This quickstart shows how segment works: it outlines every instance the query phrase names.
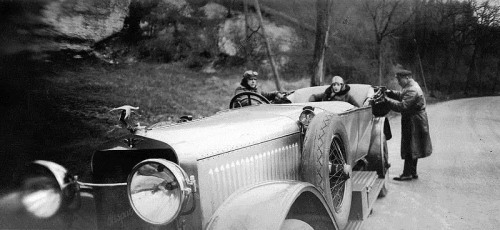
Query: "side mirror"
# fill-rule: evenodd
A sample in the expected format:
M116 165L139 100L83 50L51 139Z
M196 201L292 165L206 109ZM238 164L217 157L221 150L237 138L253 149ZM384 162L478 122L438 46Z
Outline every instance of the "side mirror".
M52 217L60 211L67 210L77 209L80 204L79 186L76 177L70 175L64 167L53 162L41 160L38 160L31 163L26 169L21 180L21 204L28 213L37 218L43 219Z

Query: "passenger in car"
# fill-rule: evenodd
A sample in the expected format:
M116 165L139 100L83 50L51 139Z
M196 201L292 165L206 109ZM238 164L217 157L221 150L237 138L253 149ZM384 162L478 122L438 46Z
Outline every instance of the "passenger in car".
M339 76L335 76L332 78L332 82L330 86L322 93L318 94L314 94L311 96L310 101L342 101L350 103L356 106L357 104L354 98L348 93L350 89L349 85L345 84L343 78Z
M270 101L283 98L284 96L283 94L277 91L273 92L265 92L258 89L257 83L257 79L258 73L254 71L250 70L244 72L242 82L241 80L240 86L237 87L235 91L235 95L244 92L251 92L259 94L263 96Z

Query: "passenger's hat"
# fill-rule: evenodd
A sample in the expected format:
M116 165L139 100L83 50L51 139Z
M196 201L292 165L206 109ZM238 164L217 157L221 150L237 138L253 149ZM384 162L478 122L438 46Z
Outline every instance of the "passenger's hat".
M332 83L331 84L335 83L339 83L344 84L344 81L342 77L338 76L334 76L332 79Z
M248 70L244 72L243 77L243 78L248 79L257 79L258 73L256 71Z
M395 71L395 74L397 78L402 77L406 77L410 76L410 77L412 76L412 72L408 70L403 69L399 69Z

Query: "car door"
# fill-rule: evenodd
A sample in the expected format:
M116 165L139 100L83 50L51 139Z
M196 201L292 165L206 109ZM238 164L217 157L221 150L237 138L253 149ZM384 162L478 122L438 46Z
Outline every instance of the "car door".
M356 112L358 117L358 140L357 151L358 159L366 155L368 152L370 144L371 134L373 127L373 117L370 106L360 107Z

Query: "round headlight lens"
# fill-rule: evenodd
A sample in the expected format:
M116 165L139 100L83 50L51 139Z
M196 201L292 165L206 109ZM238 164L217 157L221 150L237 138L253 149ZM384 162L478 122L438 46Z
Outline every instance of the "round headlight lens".
M153 224L168 224L176 218L182 209L185 198L184 190L185 186L184 176L180 172L180 168L171 166L170 164L178 166L170 162L143 161L133 168L128 180L128 186L129 200L136 213L144 220Z
M313 111L313 108L309 109L310 108L304 108L302 112L299 117L300 124L301 123L304 127L306 130L307 128L314 117L315 115Z
M22 195L20 200L26 211L37 218L48 218L53 216L60 211L69 211L78 208L80 203L79 191L79 187L75 177L71 176L64 167L53 162L41 160L37 160L28 165L22 175L23 175L21 182L22 188Z
M21 201L27 212L38 218L47 218L51 217L58 211L61 206L63 200L61 191L59 185L57 181L54 177L50 176L46 176L42 175L38 176L33 175L25 178L23 182L23 193Z

